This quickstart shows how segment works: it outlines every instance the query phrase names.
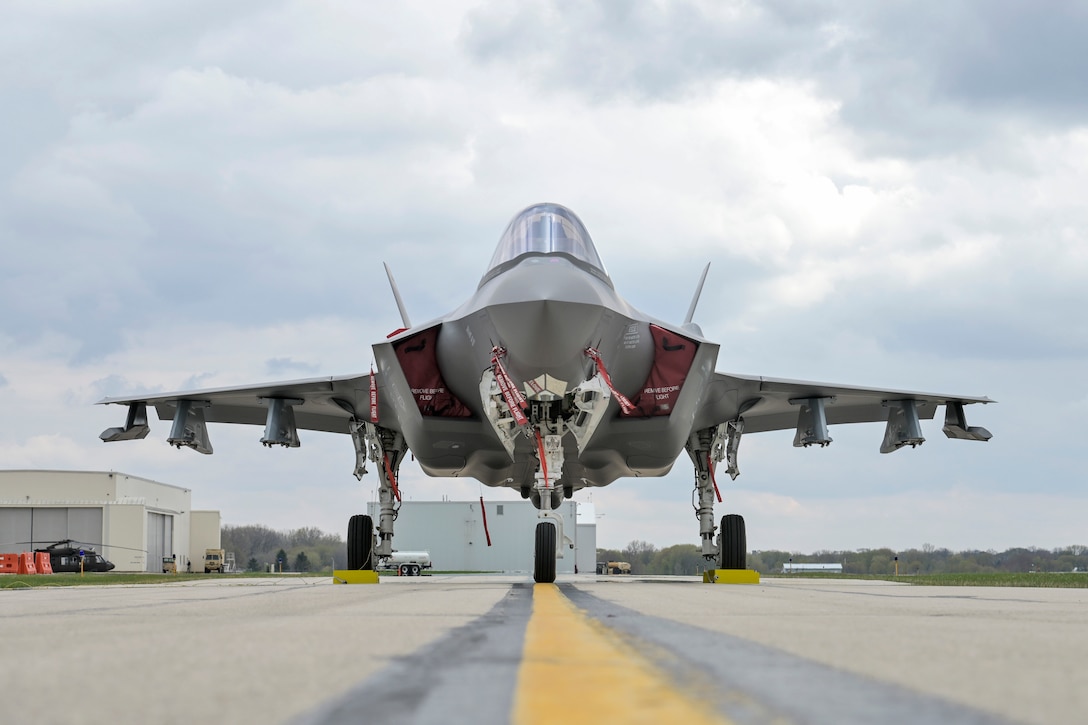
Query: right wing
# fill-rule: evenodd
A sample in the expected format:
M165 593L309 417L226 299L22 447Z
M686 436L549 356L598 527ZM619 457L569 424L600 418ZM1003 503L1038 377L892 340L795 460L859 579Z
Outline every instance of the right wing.
M174 421L168 442L178 446L185 445L205 454L212 452L205 425L209 422L266 425L266 433L262 443L298 447L296 428L338 433L350 433L349 425L352 420L369 420L371 374L354 376L328 377L238 387L183 391L142 396L102 399L99 404L127 405L129 409L125 426L105 430L100 437L105 442L143 438L149 433L146 411L147 406L154 407L160 419Z
M715 373L699 418L699 428L743 419L743 433L797 429L795 445L826 445L830 440L826 432L826 425L867 422L889 422L881 452L889 452L905 445L915 445L921 440L916 419L933 419L938 406L946 405L945 433L950 437L973 440L988 440L991 436L984 428L968 427L963 412L965 404L994 402L990 398L895 390L884 390L806 381Z

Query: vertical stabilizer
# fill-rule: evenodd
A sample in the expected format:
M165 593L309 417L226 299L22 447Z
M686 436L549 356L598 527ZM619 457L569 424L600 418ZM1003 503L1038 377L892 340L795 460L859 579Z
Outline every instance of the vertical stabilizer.
M704 269L698 284L684 322L684 325L688 325L692 323L694 314L707 276L710 264L709 261Z
M403 325L405 329L410 329L412 325L409 320L406 309L391 271L388 265L383 262L384 267L396 302Z

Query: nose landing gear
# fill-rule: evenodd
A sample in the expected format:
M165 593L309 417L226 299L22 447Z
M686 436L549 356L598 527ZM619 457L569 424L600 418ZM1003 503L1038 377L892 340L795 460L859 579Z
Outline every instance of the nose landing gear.
M556 537L556 528L550 521L541 521L536 525L535 540L534 573L534 581L538 583L551 583L555 581L556 575L556 560L557 556Z

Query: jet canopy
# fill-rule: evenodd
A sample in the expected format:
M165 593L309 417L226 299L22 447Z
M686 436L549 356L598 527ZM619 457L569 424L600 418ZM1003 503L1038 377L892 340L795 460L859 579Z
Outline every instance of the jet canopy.
M610 280L587 230L579 218L570 210L558 204L547 203L534 205L523 210L512 219L504 232L481 284L512 265L511 263L525 255L541 255L564 254L610 284Z

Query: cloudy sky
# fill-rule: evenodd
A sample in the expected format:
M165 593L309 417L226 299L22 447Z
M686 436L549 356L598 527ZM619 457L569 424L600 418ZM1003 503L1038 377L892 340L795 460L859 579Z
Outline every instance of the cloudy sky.
M93 405L104 396L364 372L371 366L370 344L401 325L380 264L390 263L414 321L438 317L471 295L510 216L535 201L562 202L583 218L621 294L643 312L680 323L703 264L713 262L696 320L721 347L719 371L987 396L1000 404L968 408L969 420L995 433L989 444L946 440L938 420L922 424L929 441L917 450L879 455L882 425L835 427L829 449L793 450L791 432L744 437L737 482L723 484L724 512L745 514L752 549L991 548L1088 544L1084 430L1088 415L1088 74L1088 12L1082 3L958 3L532 2L291 3L7 3L0 39L0 467L114 470L192 488L194 508L221 509L225 523L338 530L375 495L375 473L358 484L348 437L304 432L300 450L263 449L258 428L212 426L213 457L167 447L168 422L154 422L148 440L102 445L98 433L123 421L124 409ZM622 480L594 493L601 545L697 543L687 459L664 479ZM430 479L409 463L402 471L404 492L414 500L518 497L471 482Z

